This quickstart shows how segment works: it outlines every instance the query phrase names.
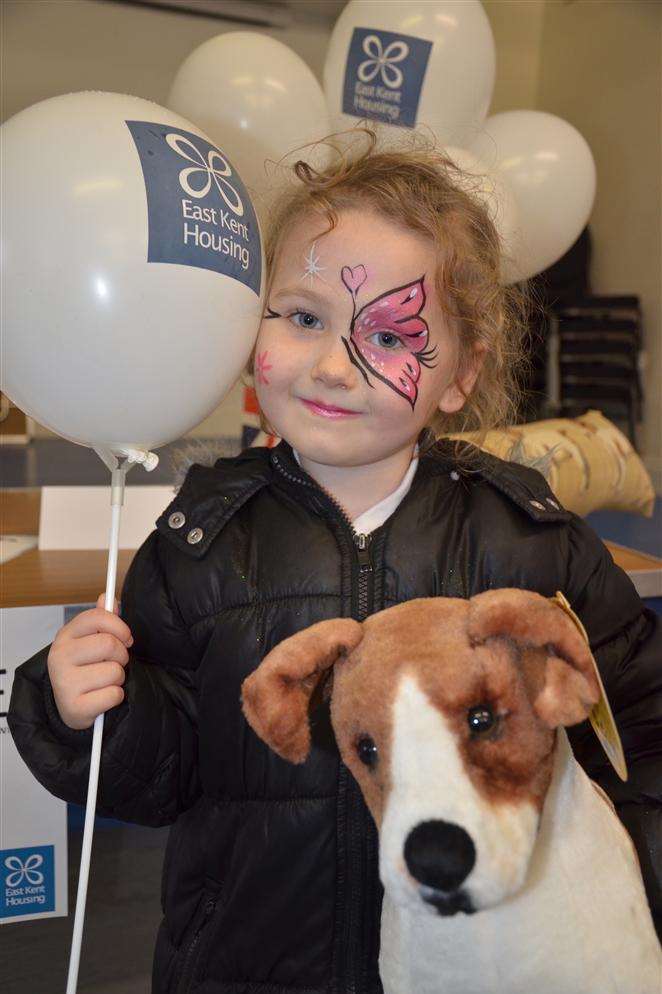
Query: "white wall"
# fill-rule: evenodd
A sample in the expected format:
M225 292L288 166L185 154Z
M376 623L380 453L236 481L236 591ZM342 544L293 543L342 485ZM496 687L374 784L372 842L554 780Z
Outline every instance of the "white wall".
M495 114L506 110L531 108L535 107L539 80L541 51L541 40L545 10L545 0L482 0L495 38L497 58L495 87L490 113Z
M526 107L552 111L572 122L588 139L598 164L598 196L592 222L595 243L594 286L599 293L635 292L641 295L644 308L649 365L646 381L647 400L644 448L651 468L662 473L662 320L660 200L660 85L662 4L646 0L485 0L484 5L496 39L497 77L491 113ZM128 92L164 103L176 70L187 54L203 41L223 31L243 29L241 24L103 0L6 0L3 4L3 93L0 114L2 120L38 100L58 94L88 88ZM266 31L292 47L320 78L331 26L313 0L298 0L292 26ZM200 436L235 432L242 396L238 386L215 413L191 433ZM246 30L267 30L247 25Z
M541 41L540 75L537 108L560 115L576 126L588 141L597 164L597 198L591 220L594 250L591 276L594 291L599 294L635 293L641 297L647 358L644 388L646 401L641 447L659 492L662 488L662 5L644 0L577 0L573 3L546 3Z
M2 121L37 101L68 92L90 89L129 93L164 104L177 69L189 53L209 38L228 31L246 30L264 32L284 42L302 57L320 79L331 28L330 21L316 14L314 2L295 5L295 22L285 29L270 29L207 17L102 0L6 0L2 4L3 35L2 100L0 115ZM189 434L196 437L235 434L241 417L242 389L239 384L215 412ZM50 436L50 431L37 424L37 436Z
M3 26L3 91L1 109L2 120L35 102L59 94L88 89L127 93L164 103L178 67L190 52L209 38L227 31L247 30L264 32L288 44L317 74L321 74L330 28L326 20L314 16L314 4L299 5L294 8L297 19L288 29L270 29L207 17L104 0L5 0L2 4Z
M269 29L210 18L104 0L3 0L3 91L0 115L2 120L37 101L55 95L89 88L130 93L164 103L176 70L188 53L207 39L224 31L245 30L265 32L291 46L320 78L331 26L314 0L300 0L294 6L295 22L286 29ZM498 55L497 76L492 111L534 106L538 82L541 38L545 0L483 0L494 33Z
M210 18L101 0L4 0L2 7L3 31L3 89L0 116L3 120L40 99L83 89L97 89L132 93L161 103L165 102L175 72L187 54L204 41L218 33L242 29L242 25ZM495 36L498 54L498 71L493 104L494 112L516 106L533 106L537 87L544 0L487 0L485 5ZM320 78L332 23L320 15L315 0L305 0L295 5L295 22L286 29L265 29L247 25L245 29L265 31L293 48ZM211 416L190 432L196 436L233 434L240 419L242 388L239 384ZM37 426L37 434L48 435L47 430Z

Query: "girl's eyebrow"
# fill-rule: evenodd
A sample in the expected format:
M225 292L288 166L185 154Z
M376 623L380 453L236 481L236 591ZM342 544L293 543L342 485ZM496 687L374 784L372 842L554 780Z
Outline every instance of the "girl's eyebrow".
M300 285L286 287L273 292L271 296L274 298L288 295L306 298L315 303L324 302L325 298L325 294L316 292L315 290L309 289Z

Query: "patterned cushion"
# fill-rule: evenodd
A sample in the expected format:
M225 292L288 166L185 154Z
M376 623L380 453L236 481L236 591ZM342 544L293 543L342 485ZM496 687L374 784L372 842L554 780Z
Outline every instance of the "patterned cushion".
M596 409L574 419L551 419L488 432L481 448L501 458L533 467L543 474L564 507L582 516L597 510L616 510L636 512L648 517L652 516L655 497L652 481L640 458L625 435ZM455 435L460 438L472 436Z
M530 466L541 472L565 508L582 516L597 510L616 510L640 513L647 517L652 516L656 493L649 475L640 458L625 435L599 411L592 410L574 419L550 419L488 432L480 447L503 459ZM252 388L247 387L245 393L242 447L253 445L274 446L280 439L261 430L256 397ZM472 440L472 434L457 434L449 437Z

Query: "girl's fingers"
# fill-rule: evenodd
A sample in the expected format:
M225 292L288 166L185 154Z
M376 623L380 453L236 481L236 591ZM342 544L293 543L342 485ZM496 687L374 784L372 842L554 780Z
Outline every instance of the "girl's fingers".
M66 658L68 663L74 666L82 666L112 661L124 667L129 662L129 653L124 643L110 633L104 632L72 639L68 643L66 647Z
M65 627L68 638L75 639L101 632L108 632L128 646L134 644L130 629L119 616L106 611L102 608L98 607L75 616Z
M100 594L97 600L97 607L105 609L105 592ZM115 614L119 614L119 606L117 598L113 598L114 605L113 610Z
M120 686L111 686L104 689L92 691L81 696L76 703L76 710L77 716L76 725L81 728L89 727L93 723L97 716L120 704L124 698L124 692Z
M105 661L80 668L76 674L74 694L79 697L95 691L114 686L120 686L124 683L126 675L124 668L118 662Z

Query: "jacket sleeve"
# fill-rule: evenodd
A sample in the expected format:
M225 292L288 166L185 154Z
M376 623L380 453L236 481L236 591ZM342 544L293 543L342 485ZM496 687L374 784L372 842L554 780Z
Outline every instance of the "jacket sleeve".
M136 554L128 572L121 595L121 614L135 637L126 671L124 702L105 714L97 806L99 814L153 826L169 824L199 796L195 670L200 660L170 595L159 552L159 534L154 531ZM69 802L84 804L86 800L92 729L77 731L66 726L59 717L47 671L49 646L17 668L8 715L9 726L21 756L45 789Z
M658 933L662 939L662 617L644 606L627 575L615 564L603 543L582 520L574 516L567 532L567 576L565 593L586 629L623 744L628 770L628 781L622 782L611 766L588 721L569 731L575 754L591 778L600 784L610 796L637 849L649 901Z

